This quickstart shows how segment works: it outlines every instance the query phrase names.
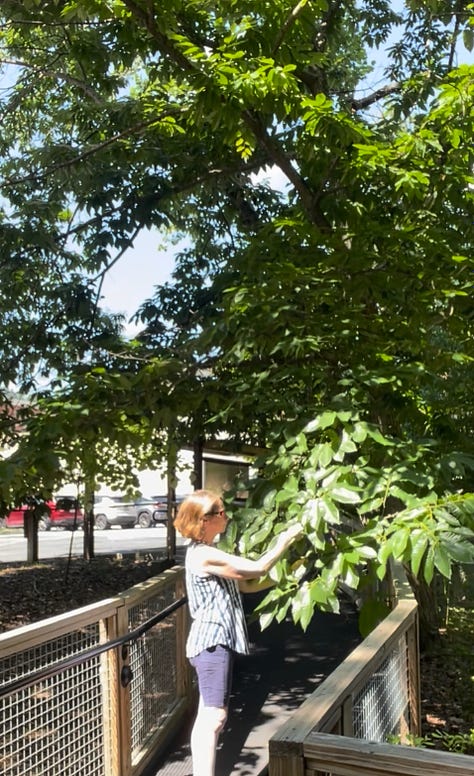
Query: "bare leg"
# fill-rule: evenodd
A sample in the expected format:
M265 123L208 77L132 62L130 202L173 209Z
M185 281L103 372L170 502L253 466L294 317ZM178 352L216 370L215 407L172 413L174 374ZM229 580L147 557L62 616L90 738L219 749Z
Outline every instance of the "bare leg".
M227 708L205 707L200 699L198 711L191 735L191 749L193 765L193 776L214 776L215 772L215 766L216 752L218 737L225 723L227 716Z

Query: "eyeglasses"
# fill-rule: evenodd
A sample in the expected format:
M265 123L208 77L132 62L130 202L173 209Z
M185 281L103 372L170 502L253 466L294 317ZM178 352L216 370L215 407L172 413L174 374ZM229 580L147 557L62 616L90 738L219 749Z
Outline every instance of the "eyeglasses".
M204 516L217 516L215 515L221 516L225 514L225 510L223 508L222 510L214 511L206 513L205 514Z

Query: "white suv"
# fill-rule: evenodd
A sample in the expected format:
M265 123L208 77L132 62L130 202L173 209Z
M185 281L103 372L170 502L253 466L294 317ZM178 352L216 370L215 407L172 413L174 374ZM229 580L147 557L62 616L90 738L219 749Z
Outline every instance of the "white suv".
M135 526L137 518L137 512L134 503L125 501L122 497L106 495L107 496L95 496L94 503L94 523L96 528L100 530L108 529L115 525L127 528L131 528Z

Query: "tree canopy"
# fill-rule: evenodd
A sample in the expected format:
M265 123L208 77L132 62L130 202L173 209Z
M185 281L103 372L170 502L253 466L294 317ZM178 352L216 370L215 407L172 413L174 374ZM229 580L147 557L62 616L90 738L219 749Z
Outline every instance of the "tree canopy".
M202 2L5 0L0 10L0 50L5 84L1 97L0 225L2 244L0 307L4 337L2 384L28 394L20 436L9 412L2 415L3 438L20 446L1 466L2 501L18 496L26 482L47 490L73 469L126 484L137 461L155 462L198 437L225 435L232 443L248 443L269 450L241 519L251 530L227 537L251 553L282 525L282 516L304 520L307 536L292 567L277 566L285 581L263 606L269 617L292 608L295 618L307 623L314 606L335 607L338 580L359 586L363 570L383 578L390 555L430 582L435 569L448 577L452 563L472 558L472 329L474 68L459 61L460 48L472 49L473 18L468 4L409 2L394 9L389 2ZM101 279L145 227L159 230L163 238L184 237L186 247L177 254L173 281L151 294L136 313L143 330L133 342L123 338L119 320L100 310ZM375 51L385 50L384 77L373 83ZM267 179L277 171L287 185L274 188Z

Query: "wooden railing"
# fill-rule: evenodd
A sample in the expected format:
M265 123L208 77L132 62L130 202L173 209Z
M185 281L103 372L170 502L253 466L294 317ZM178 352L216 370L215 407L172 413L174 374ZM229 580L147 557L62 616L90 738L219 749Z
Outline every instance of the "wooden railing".
M417 736L420 732L420 701L417 603L411 598L399 601L391 613L374 630L289 718L269 741L269 776L434 776L474 776L474 757L384 743L392 735L403 741L410 735Z
M311 732L304 742L304 774L308 776L323 773L333 776L386 776L392 774L400 776L474 776L474 759L470 756L410 747L371 742L316 732Z
M164 745L189 711L195 696L188 662L184 654L188 615L184 600L184 570L180 567L175 567L113 598L0 635L0 718L2 722L0 741L0 773L5 776L86 774L90 776L138 776ZM128 637L147 627L138 638ZM160 621L163 610L173 612ZM156 619L156 624L148 629L147 622Z
M384 734L397 733L403 736L409 732L418 733L420 723L419 698L419 678L417 606L413 600L401 602L306 700L269 741L269 776L291 776L303 773L304 744L308 736L315 731L350 736L358 734L356 726L360 727L360 714L356 714L356 703L375 676L380 677L380 670L393 654L397 654L402 673L397 672L397 685L401 681L405 684L392 689L402 692L395 719L390 719L390 727ZM376 705L377 714L384 714L382 699ZM377 696L377 686L371 694ZM368 712L374 716L373 709ZM364 712L362 700L362 718Z

